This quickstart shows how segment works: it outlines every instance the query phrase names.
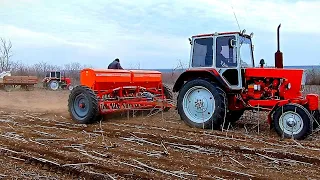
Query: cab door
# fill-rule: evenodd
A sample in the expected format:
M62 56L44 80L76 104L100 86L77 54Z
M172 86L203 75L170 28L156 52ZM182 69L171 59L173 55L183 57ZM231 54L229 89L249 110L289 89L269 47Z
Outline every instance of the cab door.
M229 88L234 90L238 90L242 88L242 84L240 67L238 61L237 55L238 50L237 48L238 46L237 35L223 35L219 36L216 36L215 39L215 64L216 68L220 75L223 79L229 86Z

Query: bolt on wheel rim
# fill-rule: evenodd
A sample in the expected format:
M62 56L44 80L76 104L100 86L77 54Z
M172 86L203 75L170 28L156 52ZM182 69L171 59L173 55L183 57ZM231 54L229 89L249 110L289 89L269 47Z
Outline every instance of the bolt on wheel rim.
M298 113L290 111L284 113L280 116L279 123L280 128L282 129L284 133L291 135L295 135L301 132L302 129L304 124L302 118Z
M202 123L208 121L212 116L215 109L215 102L214 98L212 94L207 88L200 86L196 86L189 89L184 96L183 101L183 109L187 117L192 121L196 123Z
M87 114L89 110L89 103L87 97L86 97L82 94L81 94L77 96L74 101L73 106L73 107L76 117L77 115L80 119L85 117Z

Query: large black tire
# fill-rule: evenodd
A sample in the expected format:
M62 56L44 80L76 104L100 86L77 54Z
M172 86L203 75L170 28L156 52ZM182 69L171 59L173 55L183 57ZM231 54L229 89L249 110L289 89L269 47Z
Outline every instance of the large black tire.
M222 107L226 109L226 112L227 110L225 117L226 115L224 122L224 128L227 128L229 126L229 122L232 125L237 121L240 119L243 114L245 110L238 110L232 111L228 110L228 104L227 95L224 91L224 90L219 87L217 87L218 92L221 97L222 98L226 100L224 106L226 106L226 108L224 107Z
M87 124L95 122L101 118L98 105L98 100L94 92L89 88L85 86L76 86L71 92L69 96L68 103L68 107L69 113L72 119L77 122L83 124Z
M279 136L283 137L284 138L293 138L299 140L305 139L308 135L312 133L313 127L313 120L310 113L309 112L306 108L298 104L288 104L281 107L278 107L275 111L273 115L273 122L275 130Z
M201 79L195 79L197 80L192 80L184 84L184 85L180 91L178 97L177 106L178 112L182 120L187 124L192 127L201 128L220 129L225 115L226 105L226 100L224 96L220 95L219 90L220 88L215 84L205 80ZM188 101L189 102L184 101L186 94L188 97L190 91L194 90L195 88L199 88L193 92L196 98ZM197 112L203 110L206 112L201 112L202 117L201 118ZM203 117L205 114L205 120ZM212 105L212 107L209 106ZM189 112L192 111L192 113Z
M171 100L173 100L173 96L172 92L168 86L164 84L163 85L164 95L166 99L173 101ZM165 107L163 111L166 112L170 110L170 107Z
M314 119L313 120L313 128L314 130L318 128L320 124L320 111L318 110L313 111L309 110L308 104L306 104L302 106L305 107L307 109L308 109L309 112Z

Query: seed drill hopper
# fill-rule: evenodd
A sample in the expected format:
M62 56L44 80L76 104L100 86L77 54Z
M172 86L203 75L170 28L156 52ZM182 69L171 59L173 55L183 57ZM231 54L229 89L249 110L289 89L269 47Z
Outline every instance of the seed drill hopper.
M168 87L162 83L162 76L161 72L155 71L133 70L92 69L88 68L82 70L80 73L80 85L75 87L71 92L69 96L68 105L69 112L73 120L80 123L91 123L101 119L102 115L121 111L151 109L159 109L167 112L173 106L172 101L172 95Z

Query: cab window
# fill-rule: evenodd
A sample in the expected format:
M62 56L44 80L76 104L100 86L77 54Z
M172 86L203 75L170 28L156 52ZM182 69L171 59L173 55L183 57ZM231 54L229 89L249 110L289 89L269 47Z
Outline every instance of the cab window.
M192 63L192 67L211 67L213 64L213 38L211 37L207 37L209 38L203 38L195 39L193 43L193 50Z
M231 46L230 42L232 42L229 40L236 40L235 36L222 36L216 38L216 67L220 68L224 68L237 67L236 54L236 48Z

